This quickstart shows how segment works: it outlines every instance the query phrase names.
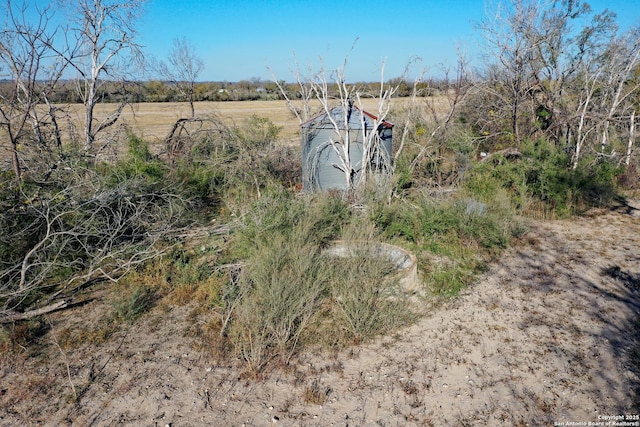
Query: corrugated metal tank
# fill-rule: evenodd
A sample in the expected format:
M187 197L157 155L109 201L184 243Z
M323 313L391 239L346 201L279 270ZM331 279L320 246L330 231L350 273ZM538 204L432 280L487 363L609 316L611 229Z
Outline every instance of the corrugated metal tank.
M343 107L334 107L330 112L315 117L301 125L302 147L302 167L303 191L309 192L333 189L340 190L348 190L345 173L339 168L342 164L341 159L329 142L341 140L344 135L338 135L335 128L330 119L329 113L340 128L340 132L344 133L344 122ZM362 128L364 123L367 134L373 131L375 116L362 111L355 107L351 107L348 124L351 163L354 180L358 178L362 166L363 144ZM388 122L382 122L377 129L380 139L380 145L383 153L378 153L378 159L382 156L391 160L392 148L392 124ZM376 169L375 161L371 168Z

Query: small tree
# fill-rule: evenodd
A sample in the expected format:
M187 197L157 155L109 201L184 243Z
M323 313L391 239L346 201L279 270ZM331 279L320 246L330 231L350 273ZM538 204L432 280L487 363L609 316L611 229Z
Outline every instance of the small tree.
M196 54L194 46L184 38L177 38L173 40L173 45L168 57L168 64L164 62L160 62L159 69L160 74L176 88L182 97L188 101L190 109L190 116L178 118L165 139L166 150L170 159L180 155L184 149L184 138L183 134L188 133L187 124L195 122L201 124L204 120L196 116L194 103L195 99L195 84L200 74L204 68L204 64L201 58Z
M20 185L22 178L21 154L34 142L42 149L49 150L49 141L43 128L52 125L57 147L61 149L60 133L57 125L54 107L45 112L36 108L40 103L49 105L49 97L53 92L65 68L65 63L56 59L56 53L52 46L57 30L50 25L53 13L49 6L42 9L30 10L26 4L18 6L7 0L4 9L6 13L6 26L0 33L0 77L12 82L11 89L0 94L0 128L4 129L11 147L11 162L16 185ZM34 20L29 20L28 15L36 16Z
M424 71L415 79L407 111L406 120L403 126L400 145L396 153L396 158L400 157L405 146L409 132L417 135L416 126L424 126L421 138L415 142L416 153L409 164L409 172L413 173L426 157L431 157L436 164L442 162L444 158L444 153L449 149L445 146L450 142L450 133L455 126L456 118L473 86L469 75L467 62L465 56L459 51L457 64L453 71L447 68L442 71L444 76L437 84L442 88L439 92L423 98L418 102L419 95L426 95L419 90L423 85ZM436 183L440 186L443 182L440 168L433 170L436 176ZM449 77L453 72L454 78Z
M498 68L493 68L491 73L486 76L489 80L486 90L501 101L502 110L498 113L509 120L511 134L515 143L519 144L522 136L521 124L523 108L533 81L533 72L532 67L536 50L533 34L539 15L537 2L525 0L513 0L494 5L492 12L480 26L481 31L484 37L490 60L498 63Z
M176 38L173 42L172 48L167 59L169 64L162 62L160 64L160 72L163 77L168 80L189 103L191 114L191 118L195 118L194 98L195 90L195 84L200 74L204 68L204 64L201 58L196 54L194 46L184 38Z
M127 72L133 63L141 63L143 59L141 47L136 41L136 23L142 11L145 0L66 0L70 6L70 20L73 24L71 34L77 38L71 42L80 46L81 54L79 59L65 57L66 61L79 75L76 88L82 99L85 109L84 143L87 151L94 151L94 143L99 134L116 123L128 102L125 84ZM95 109L101 98L101 93L110 81L121 81L121 100L106 118L98 119L95 114Z

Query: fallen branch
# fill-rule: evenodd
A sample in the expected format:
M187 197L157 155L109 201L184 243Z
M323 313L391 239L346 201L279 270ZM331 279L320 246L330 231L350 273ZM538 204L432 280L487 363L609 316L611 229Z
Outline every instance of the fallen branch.
M69 304L71 300L63 300L38 309L26 311L27 312L9 312L1 317L0 318L0 324L13 322L22 320L26 320L49 313L66 308Z

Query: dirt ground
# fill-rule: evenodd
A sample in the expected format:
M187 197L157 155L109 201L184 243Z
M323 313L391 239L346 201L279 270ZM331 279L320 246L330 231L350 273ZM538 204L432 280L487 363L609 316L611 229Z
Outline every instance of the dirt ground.
M118 426L280 426L526 425L603 425L620 415L635 423L640 412L640 201L631 203L568 221L533 221L531 230L476 283L457 298L432 307L425 319L393 335L337 353L309 352L298 357L287 369L273 371L260 380L243 378L234 363L221 364L195 346L193 318L188 307L156 309L125 330L119 330L103 344L69 349L64 344L69 331L91 329L92 322L99 322L106 309L99 299L77 308L48 316L51 327L41 339L49 348L44 353L5 357L0 373L0 426Z

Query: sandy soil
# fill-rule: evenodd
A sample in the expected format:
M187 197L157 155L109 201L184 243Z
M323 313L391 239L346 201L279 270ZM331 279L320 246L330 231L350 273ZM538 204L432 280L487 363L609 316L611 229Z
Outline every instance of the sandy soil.
M193 329L200 320L190 317L189 308L158 309L126 330L119 330L104 345L66 349L61 343L67 331L97 326L106 309L97 300L79 308L48 316L53 327L41 340L49 344L49 352L6 358L0 373L0 425L147 426L255 425L311 426L498 425L553 425L603 422L610 416L635 416L640 409L640 216L638 203L568 221L536 221L521 243L509 250L477 283L455 299L433 307L422 321L396 334L338 353L309 352L296 359L287 369L270 372L263 380L244 379L231 362L222 365L194 346Z

